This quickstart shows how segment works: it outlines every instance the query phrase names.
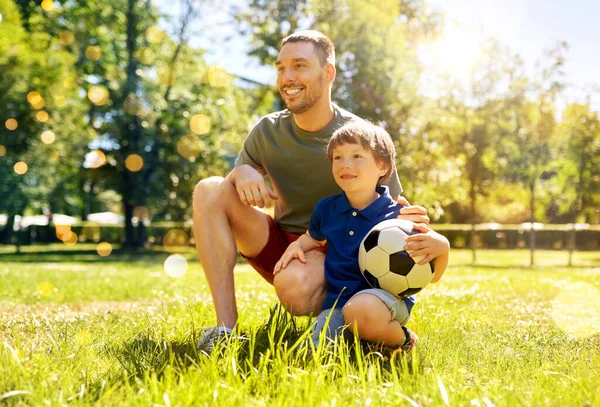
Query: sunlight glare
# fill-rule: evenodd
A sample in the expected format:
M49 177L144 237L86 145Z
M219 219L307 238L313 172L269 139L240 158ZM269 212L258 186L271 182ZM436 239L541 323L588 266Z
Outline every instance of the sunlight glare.
M580 338L586 338L600 333L600 290L590 283L580 281L568 285L562 289L556 298L552 302L552 316L558 327L573 336Z
M468 80L472 69L481 57L482 51L481 44L482 38L480 34L454 24L447 26L445 31L437 41L422 45L419 49L419 56L423 63L430 69L437 73L450 75L456 79L464 81Z

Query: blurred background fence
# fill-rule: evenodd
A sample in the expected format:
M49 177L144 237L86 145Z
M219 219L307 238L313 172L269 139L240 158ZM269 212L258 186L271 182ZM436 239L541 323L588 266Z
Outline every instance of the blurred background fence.
M121 225L102 225L92 222L79 222L67 227L68 231L60 230L66 226L42 225L32 225L10 233L0 227L0 236L4 236L0 243L20 246L25 245L55 243L63 242L73 245L79 242L107 242L113 244L123 244L125 240L125 228ZM530 247L531 224L506 224L488 223L474 225L475 231L473 235L473 226L466 224L444 224L434 225L434 228L448 238L453 248L472 248L473 237L476 248L489 249L521 249ZM535 249L569 250L600 250L600 225L576 224L534 224L535 236ZM154 224L148 224L144 228L146 246L159 245L194 245L192 226L190 222L161 222ZM72 233L75 240L64 239L64 233ZM139 224L135 229L139 231Z

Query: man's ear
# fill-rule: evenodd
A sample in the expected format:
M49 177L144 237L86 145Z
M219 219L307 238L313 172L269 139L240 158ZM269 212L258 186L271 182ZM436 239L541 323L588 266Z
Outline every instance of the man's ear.
M324 69L325 69L326 77L330 82L333 82L336 76L336 69L334 65L330 63L327 63Z

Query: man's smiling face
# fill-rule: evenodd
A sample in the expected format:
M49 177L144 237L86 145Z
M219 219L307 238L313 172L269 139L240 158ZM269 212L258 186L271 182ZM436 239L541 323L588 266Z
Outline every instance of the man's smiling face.
M319 58L312 43L308 42L292 42L284 45L281 50L275 65L278 72L277 83L280 93L287 108L295 114L300 114L307 111L316 105L324 96L326 97L329 91L325 81L325 69L321 65Z

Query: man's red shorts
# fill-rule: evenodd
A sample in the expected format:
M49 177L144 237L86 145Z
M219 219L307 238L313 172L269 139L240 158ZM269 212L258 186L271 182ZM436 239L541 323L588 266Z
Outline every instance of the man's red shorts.
M290 243L298 239L299 235L282 230L276 222L271 216L266 215L269 223L269 237L267 243L261 252L255 258L249 258L240 253L243 258L247 260L250 265L268 282L273 285L273 271L274 267L281 257ZM315 250L320 250L326 253L326 246Z

